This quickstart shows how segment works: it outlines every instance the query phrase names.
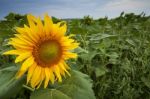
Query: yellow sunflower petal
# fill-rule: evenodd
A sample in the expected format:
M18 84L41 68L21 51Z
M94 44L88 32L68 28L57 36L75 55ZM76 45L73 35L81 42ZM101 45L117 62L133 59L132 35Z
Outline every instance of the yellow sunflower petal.
M50 78L51 83L54 84L54 82L55 78L52 70L51 69L50 67L49 72L51 77Z
M72 50L78 47L79 45L79 43L73 43L69 45L63 45L63 50L68 50L66 51L71 50Z
M42 68L41 73L41 74L40 83L39 81L37 88L36 86L37 90L41 85L45 77L45 72L44 74L45 70L46 69Z
M34 62L34 60L32 56L30 57L29 58L25 60L20 69L16 75L16 78L20 78L26 71Z
M63 58L66 59L73 58L77 58L77 54L76 53L68 52L64 52L63 54Z
M8 43L8 44L13 46L14 47L19 50L29 50L34 49L32 47L27 45L28 44L22 44L15 41L11 41L9 42Z
M28 50L32 49L32 46L30 46L24 42L20 43L22 42L18 43L20 42L17 42L17 39L16 41L12 41L8 42L9 45L13 45L16 49L20 48L20 50L24 50L28 49Z
M32 41L36 42L38 39L35 33L37 32L34 33L32 30L33 29L31 29L26 25L24 25L24 27L26 30L27 34L30 39L32 39Z
M63 66L67 69L71 69L70 68L66 63L65 61L62 61Z
M50 33L51 31L52 33L53 23L51 17L50 17L46 14L44 18L44 26L47 37Z
M27 38L23 35L19 34L15 34L16 38L17 37L22 41L23 41L28 44L28 45L33 46L33 42Z
M31 56L31 52L26 52L21 54L16 58L15 63L17 63L24 60L25 59Z
M30 45L26 42L24 41L26 40L22 40L19 38L11 38L10 44L12 42L13 43L17 43L21 45L27 45L25 46L29 45L28 46ZM33 44L32 43L32 45L33 45Z
M37 24L38 30L40 34L40 36L43 35L44 31L44 27L42 22L40 18L41 17L39 17L35 19L35 21Z
M49 68L45 68L45 80L44 87L45 89L48 85L48 83L50 79L50 75Z
M59 26L59 35L64 36L67 30L67 27L66 22L63 21L56 24ZM60 25L63 24L62 26Z
M25 28L17 27L15 29L18 33L23 34L27 33L26 32Z
M53 69L53 71L58 79L59 82L62 82L62 78L60 74L60 70L58 66L54 66Z
M36 18L32 15L30 13L28 16L27 14L27 18L29 23L30 28L34 28L36 26L34 22L34 18Z
M65 66L61 63L60 62L59 67L63 70L61 71L65 71L70 77L70 73L67 71L67 67L66 69Z
M11 50L4 52L3 55L14 55L12 54L17 55L18 55L22 53L22 51L18 50Z
M44 73L45 69L46 68L41 68L41 74L35 84L36 85L36 89L40 88L39 87L42 83L45 77L45 71Z
M35 62L31 67L30 66L28 71L27 78L27 84L28 84L32 76L37 65L36 64Z
M35 88L38 83L36 82L40 82L41 75L40 77L41 73L41 69L42 70L40 66L36 66L36 67L31 79L31 87Z

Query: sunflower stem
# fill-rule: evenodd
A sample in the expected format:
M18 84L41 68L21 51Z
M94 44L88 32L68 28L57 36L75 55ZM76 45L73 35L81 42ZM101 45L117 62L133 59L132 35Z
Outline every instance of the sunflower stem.
M23 87L33 92L35 89L32 88L26 85L23 85Z

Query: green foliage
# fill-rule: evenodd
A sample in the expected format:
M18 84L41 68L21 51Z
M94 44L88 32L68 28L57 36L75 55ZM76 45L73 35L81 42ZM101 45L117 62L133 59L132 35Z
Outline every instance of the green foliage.
M17 80L14 78L15 74L17 69L16 66L11 66L4 68L0 70L0 99L8 99L13 96L14 97L13 95L16 95L18 92L19 94L19 92L22 88L22 84L23 84L25 80L25 76L24 76L21 78Z
M61 20L55 17L52 17L53 22L56 23L61 21Z
M18 68L13 67L12 68L15 56L4 56L0 55L0 99L9 99L11 96L11 99L28 99L29 97L32 99L91 99L95 99L94 94L96 97L96 99L144 99L150 99L150 34L150 16L147 16L143 13L136 15L134 13L130 13L126 14L122 12L119 17L112 19L108 19L108 17L102 18L95 20L88 16L84 17L84 19L70 19L66 20L68 25L68 29L67 34L75 34L74 38L80 43L80 47L74 50L79 55L77 60L69 60L68 63L73 70L70 77L63 78L63 83L60 84L58 83L51 85L46 89L40 89L33 92L29 91L31 89L27 87L22 88L22 84L26 84L24 80L13 80L15 74ZM5 19L0 21L0 53L12 48L10 46L6 46L6 43L10 37L12 37L15 32L15 26L23 26L23 24L27 24L26 15L23 16L18 14L10 13ZM55 24L61 20L53 17Z
M70 24L70 32L76 34L77 36L76 38L80 43L81 48L80 48L78 61L75 63L78 67L77 69L89 75L94 81L93 85L93 89L95 93L97 99L137 99L141 98L150 99L150 90L149 86L150 86L149 80L150 76L150 67L149 69L150 61L150 17L148 16L146 17L144 13L139 14L141 15L136 15L132 13L128 14L121 13L121 14L118 18L108 20L107 17L96 20L94 20L94 24L87 26L78 25L78 27L74 25L74 20ZM77 24L82 24L79 20ZM73 31L76 29L76 32ZM72 28L75 27L75 29Z
M31 95L31 99L44 99L42 98L47 99L71 99L71 98L60 91L59 91L55 89L47 89L43 90L36 91Z
M19 26L23 26L27 21L26 20L26 16L24 16L17 14L11 13L5 17L5 20L0 21L0 36L1 34L0 38L4 38L2 39L7 38L14 35L11 35L15 33L15 27Z
M93 22L93 18L88 15L89 16L84 16L84 18L81 22L85 25L91 25Z

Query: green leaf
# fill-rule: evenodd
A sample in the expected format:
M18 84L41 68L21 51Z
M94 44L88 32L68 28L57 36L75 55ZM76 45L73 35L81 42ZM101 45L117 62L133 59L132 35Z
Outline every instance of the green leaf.
M30 98L33 99L72 99L60 91L55 89L44 89L46 90L43 89L41 90L36 91L33 93L32 94Z
M141 77L141 79L145 85L149 88L150 88L150 79L145 77Z
M60 85L57 89L63 91L61 92L65 93L73 99L95 99L95 98L92 88L92 82L88 75L82 73L78 71L73 70L71 73L71 77L67 79L63 82L64 83Z
M83 58L81 59L88 61L89 63L92 59L92 58L96 57L94 56L98 54L98 52L96 51L89 51L88 53L84 53L79 55L79 57Z
M95 69L96 77L99 77L104 75L109 71L104 67L98 67L96 68Z
M118 53L116 52L112 52L105 55L108 56L111 58L115 59L119 57Z
M133 46L137 46L136 45L133 40L129 39L127 39L126 42Z
M23 84L25 80L25 76L24 76L21 78L17 80L14 78L16 73L16 66L10 66L12 67L8 67L0 70L0 99L7 99L13 96L14 95L15 95L21 90L22 86L22 84Z
M75 52L80 53L88 53L88 51L80 47L79 47L75 49Z
M112 52L105 55L109 57L109 63L114 64L115 64L119 61L117 59L119 56L117 52Z
M100 40L112 37L116 37L116 35L105 34L97 33L98 34L94 34L90 40L92 41L96 40Z
M93 94L91 79L86 75L78 71L75 71L75 70L71 72L71 77L67 77L67 79L66 79L61 83L63 84L58 84L56 88L54 89L39 89L39 90L32 93L30 98L33 99L95 99L94 92Z

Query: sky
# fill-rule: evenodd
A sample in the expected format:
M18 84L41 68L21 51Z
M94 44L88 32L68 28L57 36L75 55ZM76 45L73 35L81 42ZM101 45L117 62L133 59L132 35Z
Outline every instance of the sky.
M137 14L141 14L139 13L144 12L147 14L145 15L150 15L150 0L0 0L0 19L1 19L8 14L8 13L13 12L21 14L25 14L30 13L37 16L41 16L43 17L45 13L47 13L51 16L54 16L58 18L81 18L87 15L89 15L94 18L98 18L108 16L109 18L113 18L119 16L122 11L129 13L133 12Z

